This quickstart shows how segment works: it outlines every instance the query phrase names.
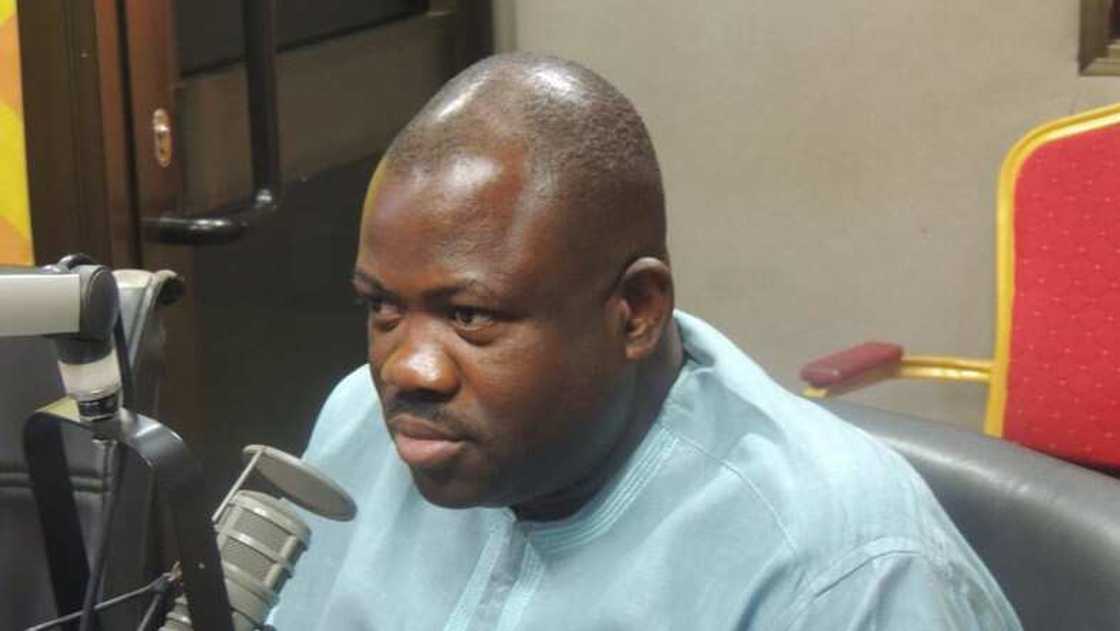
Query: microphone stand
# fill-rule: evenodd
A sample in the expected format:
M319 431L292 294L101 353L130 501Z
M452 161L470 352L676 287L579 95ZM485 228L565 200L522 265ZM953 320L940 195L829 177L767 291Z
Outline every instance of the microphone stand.
M151 468L158 493L170 511L173 541L179 554L183 585L192 622L198 631L233 631L230 606L213 529L205 504L202 469L177 433L155 420L123 408L111 419L94 422L81 421L74 410L63 401L30 415L24 426L24 446L33 493L39 510L52 585L59 612L81 609L85 584L89 579L87 556L63 447L61 427L68 424L92 432L94 439L115 441L136 453Z

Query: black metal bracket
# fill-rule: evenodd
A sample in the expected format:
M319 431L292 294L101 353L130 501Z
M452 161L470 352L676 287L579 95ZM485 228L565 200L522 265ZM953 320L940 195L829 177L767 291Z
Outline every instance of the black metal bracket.
M115 440L136 453L152 470L158 495L170 512L174 542L179 552L184 589L193 626L200 631L233 631L231 613L214 532L203 494L203 475L201 467L178 434L156 420L122 409L116 418L94 424L41 410L27 419L24 429L24 447L34 494L39 510L57 607L62 612L80 609L85 582L89 580L88 564L60 431L63 423L79 427L91 432L93 438Z

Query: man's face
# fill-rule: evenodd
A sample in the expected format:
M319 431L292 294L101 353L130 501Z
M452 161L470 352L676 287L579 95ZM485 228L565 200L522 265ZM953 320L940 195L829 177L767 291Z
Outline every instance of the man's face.
M602 459L620 435L624 424L615 410L625 374L623 342L606 308L613 298L611 274L599 274L572 255L571 240L560 238L555 213L522 200L526 187L523 161L513 150L468 156L426 172L377 173L366 200L355 272L355 289L369 302L369 362L389 430L421 493L431 502L448 507L517 505L556 491L579 480Z

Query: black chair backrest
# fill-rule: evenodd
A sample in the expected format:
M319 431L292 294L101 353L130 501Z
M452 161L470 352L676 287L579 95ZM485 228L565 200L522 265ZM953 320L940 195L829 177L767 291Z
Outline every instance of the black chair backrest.
M906 458L923 477L957 526L987 565L1019 615L1025 631L1091 631L1120 628L1120 480L1008 443L944 424L840 401L828 401L823 406L888 444Z
M34 410L59 398L63 393L52 344L46 338L0 338L0 534L0 619L14 628L23 628L55 616L55 612L42 537L23 452L22 430L24 421ZM85 432L64 428L63 435L80 518L87 525L99 511L102 494L102 467L100 451L94 447ZM83 528L87 548L93 545L91 528Z

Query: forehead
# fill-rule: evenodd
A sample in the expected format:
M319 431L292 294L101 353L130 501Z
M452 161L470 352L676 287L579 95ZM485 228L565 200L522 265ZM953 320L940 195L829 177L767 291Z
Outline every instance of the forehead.
M380 166L371 185L363 212L357 269L387 284L412 278L424 271L424 282L468 280L491 285L518 285L539 280L540 275L556 271L547 264L557 258L550 248L552 229L545 212L535 212L526 184L527 168L519 155L491 155L479 153L446 160L435 166L397 171Z

